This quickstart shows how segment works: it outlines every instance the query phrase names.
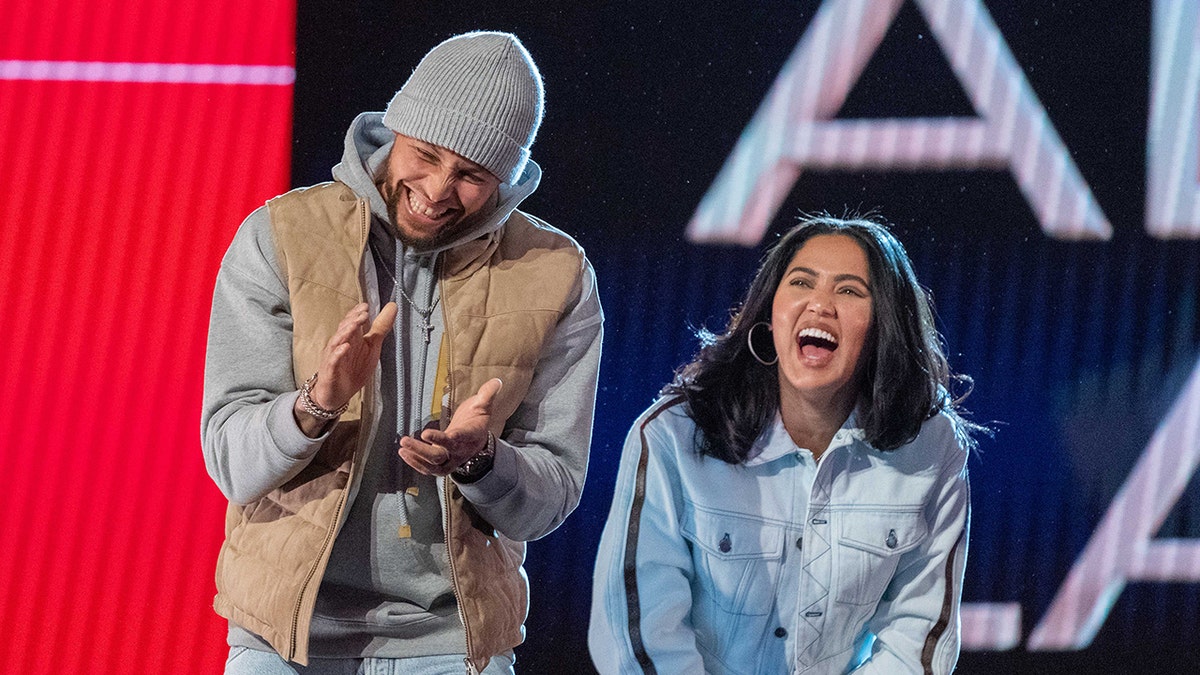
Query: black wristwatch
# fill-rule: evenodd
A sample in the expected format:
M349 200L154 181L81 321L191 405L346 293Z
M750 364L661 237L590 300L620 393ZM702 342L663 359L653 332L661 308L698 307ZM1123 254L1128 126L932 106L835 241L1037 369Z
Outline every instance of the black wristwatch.
M451 473L456 482L468 484L477 481L488 473L492 468L494 462L495 446L495 436L489 431L487 435L487 440L483 449L465 462Z

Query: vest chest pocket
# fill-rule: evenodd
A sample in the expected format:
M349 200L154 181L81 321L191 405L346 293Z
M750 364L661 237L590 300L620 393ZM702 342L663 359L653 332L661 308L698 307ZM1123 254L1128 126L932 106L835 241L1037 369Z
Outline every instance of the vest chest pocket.
M703 592L710 594L716 607L728 613L747 615L764 615L769 613L774 603L784 545L785 533L783 528L752 517L699 510L693 506L684 517L681 534L693 545L693 561Z
M836 599L843 603L859 605L876 605L896 572L902 554L915 548L925 539L927 528L918 511L903 512L885 511L852 511L841 513L835 570Z

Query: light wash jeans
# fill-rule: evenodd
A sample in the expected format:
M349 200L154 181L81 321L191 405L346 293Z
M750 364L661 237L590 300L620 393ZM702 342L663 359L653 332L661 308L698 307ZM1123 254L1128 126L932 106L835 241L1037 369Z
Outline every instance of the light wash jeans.
M399 659L377 658L353 659L327 659L313 658L307 667L285 661L275 653L234 646L230 650L225 669L226 675L455 675L467 672L463 655L440 655ZM516 656L510 653L494 656L480 675L514 675L513 664Z

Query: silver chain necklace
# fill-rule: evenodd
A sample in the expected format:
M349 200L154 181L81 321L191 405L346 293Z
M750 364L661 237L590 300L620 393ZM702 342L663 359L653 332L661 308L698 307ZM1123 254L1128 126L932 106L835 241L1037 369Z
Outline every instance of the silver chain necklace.
M387 265L381 265L387 275L393 282L394 289L393 298L394 300L396 290L407 303L421 318L420 328L423 332L424 341L426 345L430 344L433 327L431 320L432 314L441 299L437 294L428 308L423 308L413 301L395 275ZM373 245L370 246L377 260L382 258Z

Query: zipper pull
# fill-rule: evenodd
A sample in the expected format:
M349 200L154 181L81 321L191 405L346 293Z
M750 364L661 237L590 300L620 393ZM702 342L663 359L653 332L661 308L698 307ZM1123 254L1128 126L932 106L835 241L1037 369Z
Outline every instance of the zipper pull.
M465 667L465 671L466 675L479 675L479 671L476 670L471 660L465 657L464 660Z

